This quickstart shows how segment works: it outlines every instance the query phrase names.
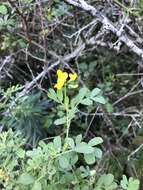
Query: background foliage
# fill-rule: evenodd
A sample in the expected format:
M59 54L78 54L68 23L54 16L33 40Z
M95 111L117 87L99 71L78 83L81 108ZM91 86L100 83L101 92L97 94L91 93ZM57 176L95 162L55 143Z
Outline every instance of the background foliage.
M135 190L143 189L142 181L143 175L143 132L142 128L143 98L142 68L143 48L143 28L142 24L143 0L106 0L102 1L84 0L75 1L71 0L1 0L0 5L0 133L0 189L13 190L41 190L71 189L80 190L112 190L116 189ZM77 73L77 79L69 83L69 76L62 89L58 90L54 88L57 81L57 69L70 74Z

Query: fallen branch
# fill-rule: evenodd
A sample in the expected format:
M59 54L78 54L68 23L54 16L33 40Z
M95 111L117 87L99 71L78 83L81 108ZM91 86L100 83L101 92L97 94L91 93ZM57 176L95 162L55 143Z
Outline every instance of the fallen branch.
M103 28L112 32L119 38L119 40L126 44L131 50L143 59L143 49L139 48L127 35L124 29L120 30L120 29L115 27L113 23L104 15L100 12L94 7L90 5L83 0L63 0L67 3L71 5L82 9L91 14L92 16L97 17L98 20L103 24Z

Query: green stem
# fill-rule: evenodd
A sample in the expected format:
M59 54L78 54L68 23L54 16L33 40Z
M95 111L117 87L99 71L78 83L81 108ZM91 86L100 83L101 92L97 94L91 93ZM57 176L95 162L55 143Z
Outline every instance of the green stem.
M65 102L64 102L66 113L66 128L67 126L66 133L66 137L67 139L69 135L70 121L68 116L69 114L69 110L68 105L66 101L67 97L68 99L66 90L66 86L65 84L64 91L64 98Z

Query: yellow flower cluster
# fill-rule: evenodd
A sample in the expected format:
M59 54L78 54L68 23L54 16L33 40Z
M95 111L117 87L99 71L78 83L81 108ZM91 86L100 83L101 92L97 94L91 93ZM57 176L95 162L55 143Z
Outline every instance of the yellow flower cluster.
M74 81L76 80L77 76L77 74L75 73L72 74L71 72L69 75L68 74L67 72L62 72L61 70L57 70L57 75L58 77L57 82L54 87L55 88L57 88L59 90L63 87L68 77L69 76L70 79L69 82Z

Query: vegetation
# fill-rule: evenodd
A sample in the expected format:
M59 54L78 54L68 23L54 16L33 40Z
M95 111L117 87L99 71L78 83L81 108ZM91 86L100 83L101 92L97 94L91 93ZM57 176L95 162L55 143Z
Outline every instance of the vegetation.
M109 0L105 1L81 0L1 0L0 5L0 126L0 190L143 190L143 128L142 111L143 107L142 86L143 34L142 18L143 14L143 0Z

